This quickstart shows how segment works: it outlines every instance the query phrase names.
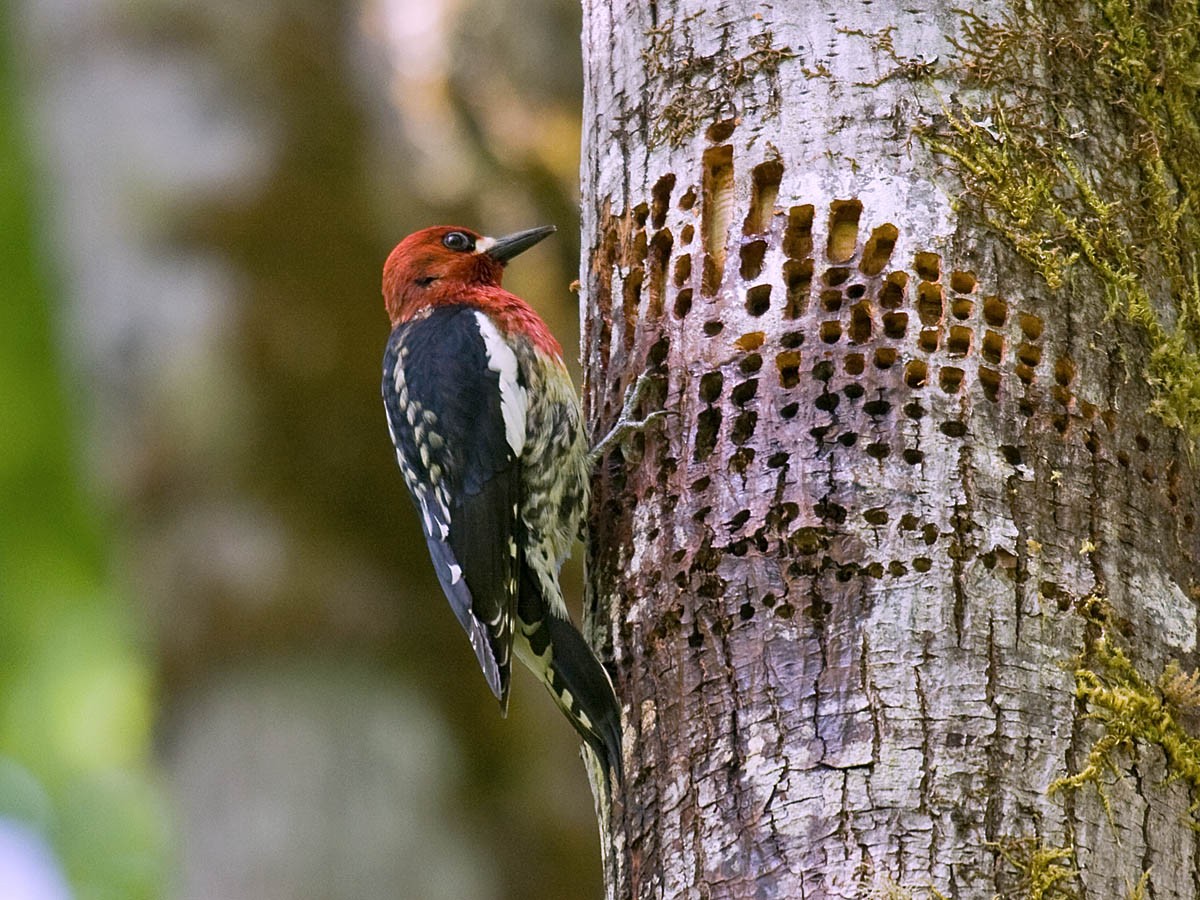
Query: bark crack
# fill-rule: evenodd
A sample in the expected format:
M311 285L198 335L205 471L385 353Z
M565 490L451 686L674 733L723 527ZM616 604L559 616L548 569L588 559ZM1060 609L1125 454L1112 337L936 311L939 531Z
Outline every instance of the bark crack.
M985 702L992 709L994 726L992 740L988 749L988 764L985 780L987 799L984 820L985 839L993 843L999 840L1001 833L1001 800L998 788L1004 764L1001 742L1004 738L1002 712L997 697L999 659L995 636L995 618L989 618L987 645L987 665L985 675ZM998 896L1002 891L998 866L992 868L992 884Z
M1147 795L1143 775L1136 760L1130 765L1130 773L1135 781L1137 797L1143 798L1142 807L1142 813L1140 825L1143 844L1141 862L1142 872L1150 871L1153 860L1153 840L1151 824L1152 805L1145 799ZM1155 892L1152 881L1147 881L1146 888L1148 900L1154 900Z
M810 595L811 603L811 611L814 633L819 651L820 661L819 667L812 680L813 700L811 717L814 736L821 748L819 759L823 760L827 752L827 744L821 733L821 678L828 668L828 650L826 642L824 601L819 586L820 573L812 575Z
M969 533L973 528L972 513L975 506L973 485L974 477L970 444L964 444L960 449L957 460L957 469L963 494L963 502L955 504L952 517L955 545L952 555L952 582L954 597L953 617L956 637L956 646L961 650L964 646L965 617L968 601L964 581L964 569L969 550Z
M930 647L931 635L927 634L922 642L921 658L918 666L914 668L915 684L915 692L918 700L920 715L922 766L921 778L919 788L919 811L928 814L931 808L930 799L932 773L931 772L932 756L930 744L929 717L929 706L921 672L923 667L929 663L931 658Z

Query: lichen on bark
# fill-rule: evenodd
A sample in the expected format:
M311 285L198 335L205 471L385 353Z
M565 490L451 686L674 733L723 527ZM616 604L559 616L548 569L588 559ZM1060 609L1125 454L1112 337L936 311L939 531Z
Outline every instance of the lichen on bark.
M757 78L773 79L780 63L797 55L790 46L775 46L773 33L769 28L748 37L744 47L735 47L730 35L725 32L708 52L698 50L701 27L695 23L702 15L698 13L676 19L668 19L646 30L648 41L642 57L650 83L662 87L662 94L648 93L646 100L648 110L652 110L649 143L651 147L666 143L675 146L694 135L700 125L717 120L733 120L740 114L739 101L745 103L749 92L745 89ZM780 98L776 89L767 94L768 114L778 113Z
M920 66L894 52L890 31L869 36L874 47L894 62L893 74L923 81L952 72L963 90L951 100L943 99L944 117L915 129L926 145L946 160L985 219L1041 274L1050 289L1104 290L1111 313L1139 326L1149 345L1145 374L1155 391L1151 409L1168 424L1200 437L1200 64L1200 15L1194 3L1109 0L1090 5L1079 0L1045 0L990 20L963 10L953 58Z

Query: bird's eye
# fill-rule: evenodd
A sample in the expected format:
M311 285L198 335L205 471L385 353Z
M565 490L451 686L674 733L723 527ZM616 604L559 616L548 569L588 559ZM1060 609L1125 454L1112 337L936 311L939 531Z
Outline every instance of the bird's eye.
M453 231L445 235L442 242L446 248L456 251L469 251L474 249L475 242L471 236L463 232Z

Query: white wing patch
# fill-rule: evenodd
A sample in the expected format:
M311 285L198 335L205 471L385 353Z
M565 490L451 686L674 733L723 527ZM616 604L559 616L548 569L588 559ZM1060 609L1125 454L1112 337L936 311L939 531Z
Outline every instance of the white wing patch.
M475 315L484 341L489 369L498 373L501 396L501 410L505 425L506 441L516 456L520 457L523 451L526 435L526 414L528 406L527 389L520 384L518 364L515 354L505 341L495 325L485 313L476 310Z

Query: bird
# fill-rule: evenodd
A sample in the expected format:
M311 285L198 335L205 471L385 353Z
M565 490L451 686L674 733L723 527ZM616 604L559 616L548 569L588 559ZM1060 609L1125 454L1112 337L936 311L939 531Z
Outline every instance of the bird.
M582 738L591 766L598 765L607 787L622 777L621 709L609 675L569 616L558 576L586 513L592 457L585 430L580 400L565 365L560 344L529 304L500 285L507 262L555 232L554 226L535 227L494 239L460 226L434 226L407 235L390 253L383 268L383 298L391 326L383 361L382 393L389 431L403 477L413 501L440 586L469 640L485 679L506 715L513 654L535 674Z

